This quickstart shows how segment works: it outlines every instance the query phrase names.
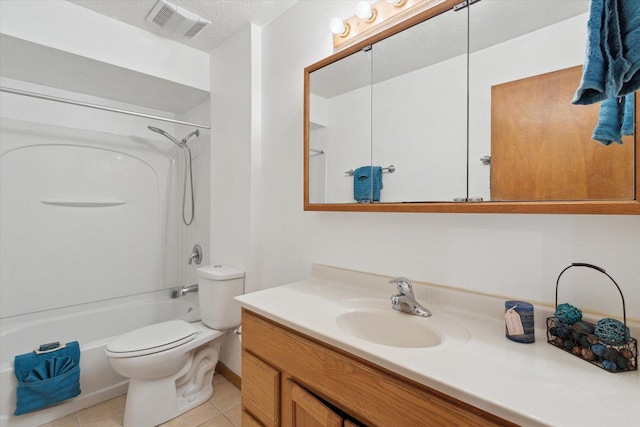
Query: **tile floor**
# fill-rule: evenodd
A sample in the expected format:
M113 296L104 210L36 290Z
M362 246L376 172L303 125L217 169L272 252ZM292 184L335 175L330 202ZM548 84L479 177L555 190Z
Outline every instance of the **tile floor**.
M214 394L209 401L162 425L162 427L241 427L241 391L221 375L216 373L213 380L214 388ZM126 394L77 412L44 425L41 427L117 427L123 425L124 410Z

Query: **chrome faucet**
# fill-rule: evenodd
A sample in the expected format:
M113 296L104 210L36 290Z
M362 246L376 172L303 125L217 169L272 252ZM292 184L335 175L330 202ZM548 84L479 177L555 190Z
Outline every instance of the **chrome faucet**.
M193 284L195 285L172 288L171 291L171 298L178 298L178 297L186 295L188 293L197 292L198 290L198 284Z
M414 295L411 282L407 278L399 277L389 281L389 283L397 285L398 294L391 296L392 308L396 310L419 316L428 317L432 315L430 311L417 302Z

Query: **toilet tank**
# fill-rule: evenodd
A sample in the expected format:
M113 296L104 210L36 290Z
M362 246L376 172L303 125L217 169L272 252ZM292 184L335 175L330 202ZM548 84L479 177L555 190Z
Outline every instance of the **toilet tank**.
M240 306L232 299L236 296L244 294L244 272L229 266L214 265L202 267L197 269L199 302L202 322L207 326L213 329L220 330L230 329L239 326L241 322L241 311Z

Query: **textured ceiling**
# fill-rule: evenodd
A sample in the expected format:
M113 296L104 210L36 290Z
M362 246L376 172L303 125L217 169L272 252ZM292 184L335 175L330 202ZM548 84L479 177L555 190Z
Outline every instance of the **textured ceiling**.
M158 0L66 0L72 3L110 17L117 20L174 40L191 47L207 53L215 49L249 23L253 23L259 26L263 26L284 12L298 2L298 0L171 0L171 2L213 22L192 39L170 35L160 27L146 21L146 17Z

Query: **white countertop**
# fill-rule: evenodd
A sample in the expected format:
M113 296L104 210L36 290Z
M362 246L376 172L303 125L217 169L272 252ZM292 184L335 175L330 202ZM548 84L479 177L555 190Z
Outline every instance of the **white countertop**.
M419 302L433 312L433 317L454 316L469 331L465 339L444 340L442 345L429 348L400 348L372 343L349 335L337 326L332 310L339 301L368 298L388 300L395 290L386 277L315 265L311 279L237 297L241 306L302 333L325 342L408 378L520 425L531 426L613 426L626 427L640 424L640 371L610 373L547 343L544 320L552 314L550 308L535 308L536 342L532 344L519 344L504 337L504 299L414 282L414 291ZM636 331L632 325L632 337Z

